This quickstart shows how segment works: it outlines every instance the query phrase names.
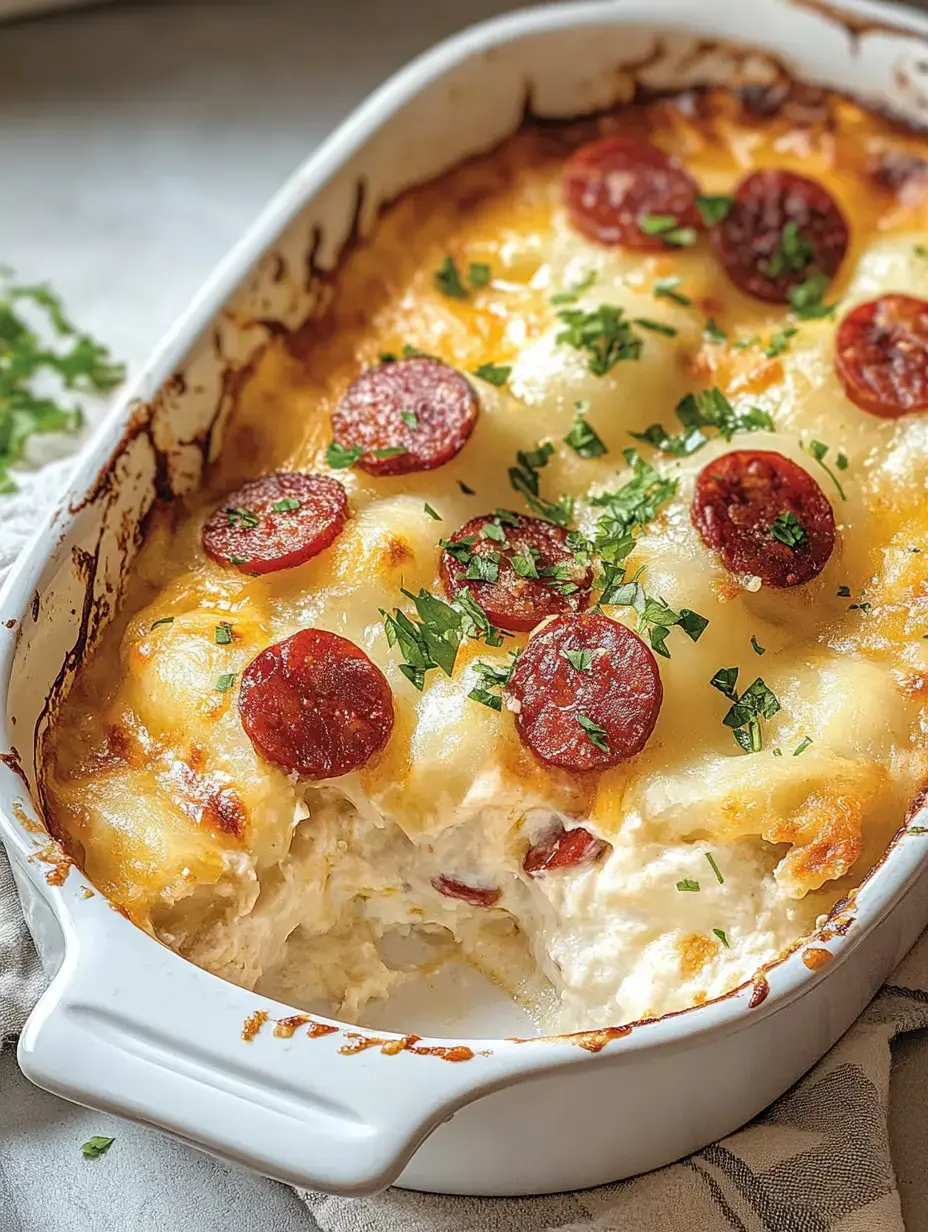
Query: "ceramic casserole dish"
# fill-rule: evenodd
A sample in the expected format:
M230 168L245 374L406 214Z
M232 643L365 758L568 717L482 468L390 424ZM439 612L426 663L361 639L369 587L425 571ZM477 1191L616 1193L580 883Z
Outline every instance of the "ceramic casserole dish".
M18 563L0 596L1 747L0 825L33 934L53 979L22 1034L18 1060L32 1082L67 1098L154 1125L203 1149L291 1184L353 1196L391 1185L462 1194L543 1193L595 1185L663 1165L735 1130L795 1082L845 1031L928 922L928 883L917 801L882 861L811 939L743 987L714 1001L657 1019L559 1037L517 1039L505 1019L490 1007L465 1038L427 1037L429 1018L414 1036L369 1030L303 1014L210 976L142 933L94 889L44 828L41 742L82 661L115 611L154 501L193 491L222 447L223 429L244 370L272 333L294 328L321 307L324 276L397 194L499 144L530 115L544 119L592 115L644 91L768 81L778 73L854 95L916 123L928 123L928 20L892 6L848 2L839 8L806 0L709 0L697 10L682 0L626 0L553 6L517 13L466 32L414 62L373 95L293 177L215 274L89 445L62 501Z

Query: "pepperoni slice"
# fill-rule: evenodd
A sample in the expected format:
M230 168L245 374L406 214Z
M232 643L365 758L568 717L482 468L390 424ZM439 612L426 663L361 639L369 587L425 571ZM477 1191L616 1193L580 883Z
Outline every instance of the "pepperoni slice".
M909 412L928 409L928 302L909 295L893 294L857 306L842 321L837 331L835 359L836 371L847 396L855 405L875 415L894 418Z
M682 165L674 158L639 137L603 137L582 146L566 161L563 174L565 204L572 223L585 236L604 245L618 244L639 250L662 250L666 245L660 235L648 235L641 229L640 220L647 215L674 218L678 226L700 226L700 220L694 203L699 187Z
M596 837L582 826L567 830L559 826L530 848L523 862L523 870L532 878L546 872L557 871L597 862L610 848L610 844Z
M479 404L473 388L461 373L434 358L412 357L370 367L353 381L332 418L334 441L346 449L364 449L356 464L372 475L396 475L437 468L450 460L462 449L476 422Z
M395 722L391 689L380 669L353 643L337 635L317 629L305 629L261 652L243 672L239 696L239 713L244 728L258 753L271 763L304 779L317 780L341 776L366 764L386 744Z
M517 662L507 688L518 709L516 725L520 737L543 762L575 772L605 769L637 754L644 747L656 723L662 700L662 684L654 656L641 639L627 627L599 613L556 617L530 640ZM576 667L566 653L590 651L588 667Z
M342 531L348 512L346 491L338 481L326 475L294 473L277 473L249 483L228 496L221 507L214 512L203 528L203 547L208 556L220 564L231 565L248 574L264 574L301 565L327 548Z
M837 203L820 184L794 172L780 169L764 169L753 173L741 181L734 194L734 203L727 216L711 230L713 246L730 279L743 291L761 300L787 303L790 290L816 275L834 276L843 261L849 241L848 226Z
M588 606L593 577L592 567L579 564L567 544L567 532L542 518L506 513L501 516L485 515L473 519L456 531L450 542L461 545L459 551L445 549L440 560L440 571L447 594L451 597L459 590L466 589L481 606L493 624L508 631L529 632L545 617L580 610Z
M726 568L732 573L756 576L774 588L786 588L806 583L820 573L831 556L835 542L835 523L832 507L819 485L803 468L777 452L742 450L727 453L705 466L698 476L691 511L692 521L707 546L718 552Z
M458 880L440 875L432 879L431 883L434 889L445 896L458 899L479 907L490 907L495 905L501 897L501 890L497 888L489 888L470 886Z

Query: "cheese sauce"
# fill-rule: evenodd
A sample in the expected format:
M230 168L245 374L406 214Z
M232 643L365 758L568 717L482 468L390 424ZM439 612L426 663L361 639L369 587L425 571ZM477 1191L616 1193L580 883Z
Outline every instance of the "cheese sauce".
M795 944L881 855L926 774L928 650L928 414L881 419L848 401L834 372L835 327L854 305L892 291L928 296L928 177L912 169L928 148L844 99L825 95L811 112L785 102L774 115L756 116L732 93L715 91L628 108L594 123L522 131L495 152L401 198L341 264L324 315L268 347L241 393L218 461L201 493L155 511L122 605L57 718L45 756L51 821L91 880L137 923L193 961L240 985L354 1021L416 968L461 955L527 1003L547 1030L597 1027L681 1008L723 993ZM388 645L381 611L414 613L403 591L441 594L439 539L496 508L530 512L508 477L517 455L550 441L555 450L537 476L544 498L575 497L574 526L590 535L604 509L590 502L634 479L623 451L630 447L676 488L641 529L625 568L653 596L709 620L697 642L671 626L659 667L665 697L644 751L604 772L573 775L542 763L518 737L513 713L471 700L478 661L505 669L526 633L493 647L465 638L450 677L432 669L420 693L400 670L401 648ZM602 133L638 134L679 159L707 195L727 195L746 173L769 166L799 172L826 187L850 225L849 251L826 296L836 313L809 320L740 292L727 277L706 236L653 253L597 244L578 233L562 207L562 166L573 147ZM481 409L470 439L439 469L377 478L357 468L332 470L348 491L349 521L331 546L299 567L251 578L211 560L202 549L202 526L237 486L273 471L326 472L332 413L361 370L409 347L437 356L467 375L486 363L509 369L501 385L470 375ZM308 787L262 759L243 730L236 702L241 673L262 649L309 626L349 638L384 672L394 695L395 725L384 750L359 771ZM730 575L690 522L696 474L731 449L777 450L816 479L835 511L836 548L819 576L784 590ZM688 394L713 386L755 427L677 458L631 436L657 423L677 435L676 405ZM586 352L563 338L566 310L593 312L605 303L640 321L641 353L595 375ZM582 826L609 845L599 862L530 877L522 868L526 850L556 822ZM741 691L759 676L781 707L757 725L759 750L745 753L723 721L732 702L709 680L737 666ZM579 413L608 450L585 458L564 442ZM497 893L493 906L477 906L434 889L438 877ZM390 959L390 943L415 936L426 949L414 963ZM465 294L450 296L435 275L452 256ZM607 604L606 615L636 629L634 608Z

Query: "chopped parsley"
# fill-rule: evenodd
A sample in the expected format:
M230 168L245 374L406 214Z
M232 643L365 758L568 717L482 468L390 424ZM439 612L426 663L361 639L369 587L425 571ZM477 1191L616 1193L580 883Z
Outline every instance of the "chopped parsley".
M853 611L858 610L865 613L870 611L872 608L872 603L865 601L849 605L848 610Z
M703 333L707 340L713 343L724 343L727 339L727 334L718 324L712 316L706 322L704 326Z
M441 516L436 511L427 501L424 505L424 511L432 520L442 520Z
M258 526L260 522L260 518L254 511L244 508L227 508L225 511L229 526L233 527L237 529L249 530Z
M124 366L114 363L108 350L88 335L78 332L66 316L60 299L46 285L16 285L5 282L10 272L0 270L0 492L7 493L17 489L8 469L21 460L30 437L58 432L74 433L83 425L83 415L79 405L66 405L58 390L97 394L111 391L125 376ZM53 339L41 338L37 328Z
M467 565L473 555L471 548L475 540L474 536L470 535L457 539L439 539L439 545L450 555L460 563Z
M692 300L678 289L683 279L679 276L670 276L655 281L652 287L652 291L655 297L668 299L682 306L691 306Z
M783 225L777 250L767 263L765 273L769 278L774 279L786 273L792 273L805 269L814 259L815 253L814 246L802 233L797 222L792 220Z
M928 258L928 247L921 244L914 244L913 250L916 256L923 258Z
M378 362L381 364L397 363L397 355L393 352L381 352L378 357Z
M579 724L592 744L598 749L603 752L610 753L606 730L585 715L581 714L578 717Z
M468 292L461 279L456 263L450 255L445 255L441 265L434 275L434 285L441 293L450 298L459 299L468 299Z
M115 1140L115 1137L110 1137L98 1135L94 1135L81 1145L80 1150L85 1157L93 1159L97 1158L106 1152Z
M661 334L668 337L676 337L678 332L675 328L664 323L647 318L635 318L633 323L640 327L653 332Z
M231 644L233 640L233 635L232 624L226 620L216 625L214 629L214 640L217 645L224 645Z
M846 598L851 597L851 592L850 587L846 585L843 585L838 588L836 593L838 597Z
M593 428L587 422L585 417L590 408L590 403L586 401L579 401L574 404L577 412L575 420L568 434L563 438L564 442L577 453L580 458L588 459L604 456L608 451L604 443Z
M592 662L593 654L591 650L585 649L561 649L560 655L578 671L589 672L592 670Z
M501 524L497 521L492 521L485 524L480 531L480 537L493 540L502 544L508 547L508 542L504 531Z
M829 287L829 279L823 274L817 274L789 290L787 297L793 314L800 319L816 319L828 317L834 313L836 304L827 305L822 301Z
M563 291L553 294L550 298L550 303L554 306L572 304L576 302L580 295L594 283L596 278L596 270L590 270L587 274Z
M352 467L363 454L365 449L361 446L351 446L346 448L334 440L327 448L326 457L326 464L333 469L346 469Z
M469 698L482 704L495 711L502 711L502 691L509 682L521 650L509 651L509 663L503 666L476 660L473 667L480 683L467 694Z
M795 757L800 756L813 742L811 738L805 737L796 748L793 752L792 756Z
M272 505L272 510L277 513L292 512L300 508L301 503L298 499L291 497L287 497L279 500Z
M511 365L501 365L490 363L484 363L473 370L473 375L497 387L504 387L512 371Z
M471 262L468 266L468 281L472 287L477 288L485 286L491 281L492 275L491 267L488 263L478 262Z
M438 357L411 344L404 344L402 351L402 358L424 358L438 360Z
M761 340L760 335L756 334L748 337L736 340L731 345L736 349L741 350L758 344Z
M218 677L215 687L220 692L225 692L231 690L234 686L236 678L236 673L224 673Z
M418 429L419 425L418 417L415 411L400 411L400 418L403 423L412 430Z
M383 459L393 457L407 453L409 451L403 446L394 446L375 449L370 451L372 457L376 459Z
M700 892L700 883L696 880L687 878L681 880L676 883L676 889L681 892Z
M730 944L724 930L717 928L713 928L712 932L718 939L726 949L731 949Z
M556 314L565 327L556 336L556 343L570 346L586 354L588 370L595 376L605 376L620 360L637 360L640 356L643 343L620 307L604 304L592 310L565 309Z
M469 561L464 575L465 579L491 583L498 582L500 553L495 551L482 555L472 554Z
M722 720L724 725L732 729L734 739L745 752L758 752L762 747L761 719L771 719L781 708L779 700L759 676L739 697L736 686L739 672L737 667L719 669L709 683L733 703Z
M639 228L643 234L660 238L666 245L677 247L689 247L695 244L697 236L695 228L680 225L678 220L675 216L666 214L643 214L638 217L637 222Z
M842 485L832 469L825 461L830 447L819 441L814 440L809 443L809 451L813 457L822 467L833 481L842 500L847 500L846 495ZM848 466L848 459L843 450L839 449L835 458L835 464L839 470L846 470Z
M552 442L545 442L528 451L518 451L516 457L516 466L508 468L508 474L511 485L539 515L565 528L573 515L573 498L565 496L558 502L552 502L541 496L539 488L539 471L546 466L554 451Z
M744 411L736 411L723 392L717 386L685 395L676 406L675 413L684 429L677 435L672 435L660 424L652 424L642 433L630 433L633 437L676 457L688 456L706 444L710 438L703 429L715 428L726 441L730 441L735 433L759 430L774 430L773 420L768 413L754 406Z
M779 514L770 527L773 537L786 546L794 550L802 546L807 542L808 536L804 527L792 511L786 511Z
M773 334L763 352L766 358L775 358L789 349L790 341L798 332L797 327L790 327Z
M461 492L465 495L471 496L476 494L474 489L470 488L467 484L459 480L458 482L458 486Z
M695 204L705 225L710 227L723 220L728 215L734 204L734 198L728 195L696 195Z
M760 646L755 636L753 634L750 640L752 648L757 655L761 656L766 653L766 649Z
M490 622L484 611L464 589L457 593L452 604L448 604L423 588L415 595L403 588L402 593L413 602L418 619L411 617L398 608L391 614L381 609L387 641L390 647L399 646L405 661L399 665L401 672L419 691L423 690L426 672L438 668L451 677L459 646L464 637L485 641L488 646L502 646L502 635Z
M174 624L175 616L167 616L157 619L151 626L150 632L160 626Z
M716 862L711 852L706 852L705 856L719 884L724 884L724 878L720 871Z

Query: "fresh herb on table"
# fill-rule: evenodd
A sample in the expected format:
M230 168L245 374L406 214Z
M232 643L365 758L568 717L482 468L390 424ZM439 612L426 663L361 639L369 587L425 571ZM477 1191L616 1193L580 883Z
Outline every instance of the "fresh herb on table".
M61 300L46 285L20 285L10 282L0 271L0 494L17 490L8 470L22 460L28 440L36 435L77 431L84 421L80 406L66 405L63 397L44 388L48 380L69 392L97 394L109 392L125 378L124 366L113 361L109 351L87 334L79 333L65 314ZM44 341L40 333L51 334L52 342Z
M734 739L745 752L758 752L762 747L761 719L771 719L781 708L779 700L759 676L739 697L736 687L739 673L738 667L721 668L710 681L710 685L724 694L732 703L722 722L731 729Z
M93 1159L97 1158L106 1152L115 1140L115 1138L97 1135L94 1135L81 1145L80 1150L85 1157Z

